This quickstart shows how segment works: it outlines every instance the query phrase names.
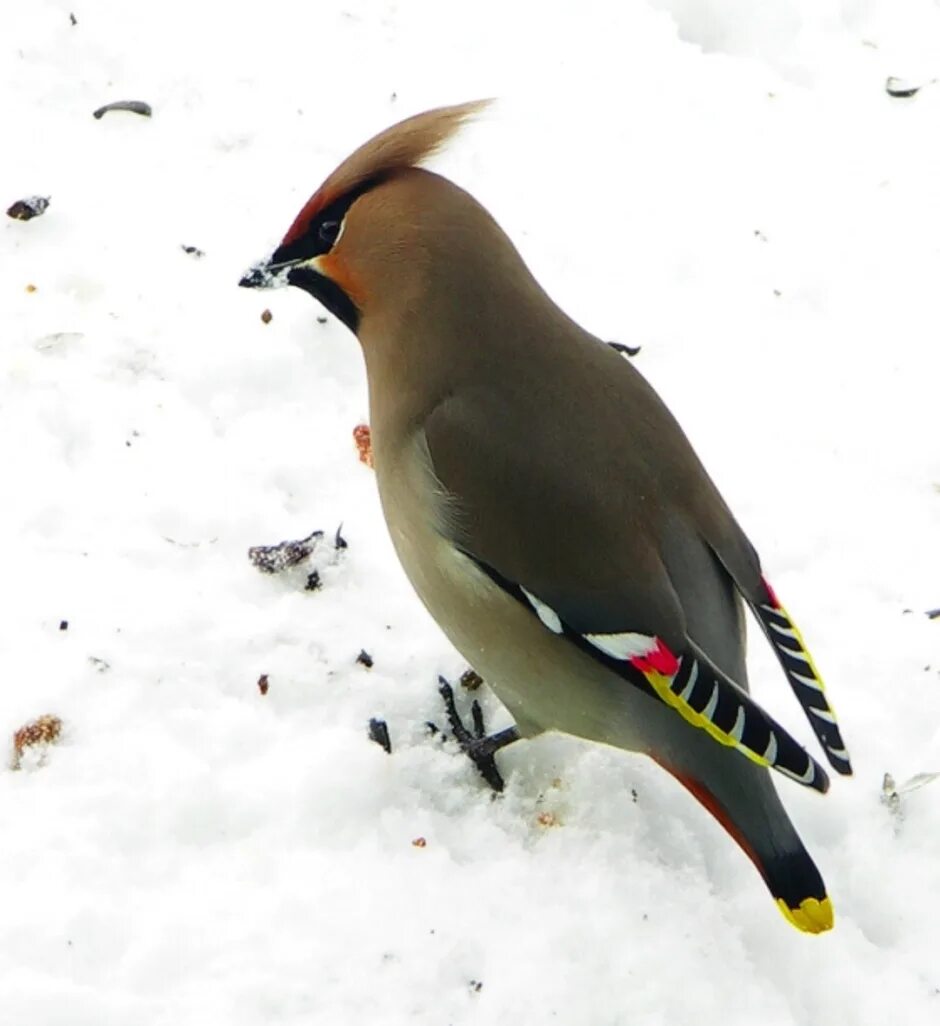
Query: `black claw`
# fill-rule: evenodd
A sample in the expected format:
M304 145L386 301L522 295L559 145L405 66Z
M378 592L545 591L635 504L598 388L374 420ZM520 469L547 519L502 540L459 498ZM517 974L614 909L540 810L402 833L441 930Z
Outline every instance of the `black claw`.
M450 685L443 677L439 677L439 691L443 700L449 724L455 738L462 749L474 763L480 773L496 793L504 791L504 782L496 765L494 756L496 751L518 739L519 735L514 727L508 728L491 736L486 735L482 709L478 701L474 700L471 709L474 729L472 733L465 727L455 705L453 690Z
M474 700L471 706L471 712L474 728L474 732L477 738L481 739L485 737L485 730L483 714L479 701Z

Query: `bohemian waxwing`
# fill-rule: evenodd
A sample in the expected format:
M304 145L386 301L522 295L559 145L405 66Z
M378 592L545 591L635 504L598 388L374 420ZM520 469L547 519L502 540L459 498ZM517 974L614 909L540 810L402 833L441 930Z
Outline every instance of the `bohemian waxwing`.
M552 729L650 756L687 788L715 817L753 861L787 920L815 934L831 928L834 914L823 881L778 798L767 767L823 793L829 780L814 758L748 696L742 599L752 608L835 771L851 774L849 758L814 664L795 625L762 574L758 557L668 409L630 362L574 323L543 291L504 232L482 206L452 182L419 166L485 104L471 103L418 114L378 134L334 170L301 211L270 259L250 270L240 283L250 288L290 284L309 292L359 337L367 368L374 461L383 510L399 558L418 595L458 650L492 686L517 723L491 739L463 740L480 761L510 741Z

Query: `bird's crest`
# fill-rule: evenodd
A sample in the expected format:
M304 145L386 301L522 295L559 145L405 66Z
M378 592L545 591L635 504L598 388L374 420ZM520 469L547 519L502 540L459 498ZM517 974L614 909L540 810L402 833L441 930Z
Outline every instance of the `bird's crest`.
M420 165L434 155L457 131L465 121L482 111L492 101L480 100L423 112L397 123L381 132L358 148L331 173L299 213L283 240L283 244L288 244L303 235L316 215L339 198L397 170Z

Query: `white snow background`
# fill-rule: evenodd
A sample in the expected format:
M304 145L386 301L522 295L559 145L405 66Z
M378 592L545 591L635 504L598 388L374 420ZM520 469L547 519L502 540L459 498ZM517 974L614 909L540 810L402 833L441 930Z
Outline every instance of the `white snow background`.
M435 2L32 0L4 5L0 38L0 205L34 193L52 196L47 213L27 223L0 217L0 536L3 552L0 669L0 1026L293 1026L303 1024L865 1024L940 1022L940 782L903 794L894 811L881 801L882 779L940 770L940 622L924 615L940 604L940 83L940 9L928 0L579 3ZM777 784L828 884L838 919L833 933L813 938L787 926L745 855L678 785L647 760L553 735L514 746L499 757L509 787L497 801L453 745L428 737L424 721L444 722L435 680L465 667L412 595L387 541L372 473L358 462L350 432L369 415L359 344L303 293L238 290L240 273L273 246L326 173L376 130L420 109L487 96L501 101L434 163L489 206L554 298L594 333L644 347L636 361L674 410L762 556L766 572L806 635L838 709L857 773L822 796ZM304 575L263 576L246 550L342 524L350 547L339 561L321 560L322 589L303 591ZM752 684L757 698L816 752L809 728L765 643L752 631ZM11 768L14 731L44 713L62 718L61 742ZM149 101L154 117L91 111L119 98ZM392 756L366 736L370 716L388 721ZM886 94L888 75L925 87L908 100ZM485 696L490 727L506 726L506 712Z

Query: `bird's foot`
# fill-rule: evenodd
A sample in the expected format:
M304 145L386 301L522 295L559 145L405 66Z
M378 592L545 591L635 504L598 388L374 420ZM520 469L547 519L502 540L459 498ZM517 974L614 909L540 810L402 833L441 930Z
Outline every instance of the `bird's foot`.
M439 692L443 699L448 720L454 736L461 748L469 757L487 782L495 792L503 792L504 783L495 762L495 752L520 738L520 735L515 727L510 727L489 736L486 735L482 709L478 701L474 700L471 706L471 714L473 722L473 731L468 730L457 711L452 687L443 677L439 677Z

